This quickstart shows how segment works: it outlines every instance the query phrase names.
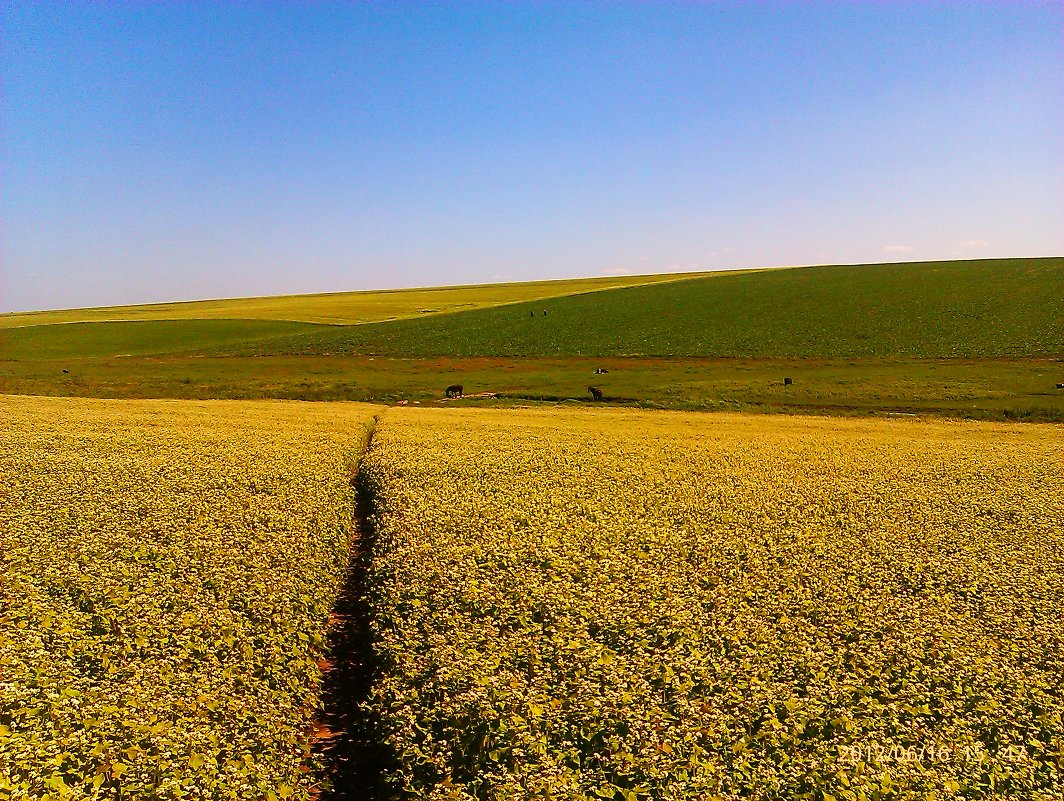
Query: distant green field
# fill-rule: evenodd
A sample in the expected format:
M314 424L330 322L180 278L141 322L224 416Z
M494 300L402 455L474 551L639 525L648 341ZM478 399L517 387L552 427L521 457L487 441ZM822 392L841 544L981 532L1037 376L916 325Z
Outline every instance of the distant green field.
M541 282L539 292L581 291L587 293L522 301L504 286L492 297L509 305L448 313L427 312L417 319L344 326L256 319L141 320L0 328L0 393L145 398L275 398L435 403L450 383L499 394L501 404L589 402L588 383L602 388L608 402L658 408L821 412L835 414L922 413L995 419L1064 420L1064 349L1064 259L1040 259L822 267L712 275L643 286L588 291L596 282ZM490 287L437 290L484 300ZM418 293L372 293L378 298L407 295L405 304Z
M1064 421L1064 390L1054 390L1055 383L1064 381L1064 360L724 360L684 358L432 358L426 359L332 356L229 357L211 358L160 355L42 361L0 361L0 393L125 398L276 398L329 401L437 403L449 384L462 384L467 393L498 392L499 400L460 399L452 405L550 403L591 404L588 384L600 386L608 403L679 409L814 412L836 414L869 414L898 411L962 417ZM604 375L592 374L599 367L610 370ZM784 376L793 378L793 385L783 385Z
M1064 258L832 266L732 274L635 287L423 318L316 331L237 349L236 353L277 354L354 353L411 357L434 356L685 356L745 358L921 358L1052 357L1064 355Z
M108 356L137 356L183 352L266 340L270 338L318 330L324 326L302 323L262 320L221 320L156 320L136 322L113 322L57 324L0 329L0 359L22 360L63 359Z
M341 324L354 324L465 310L563 295L688 278L695 274L639 275L465 286L388 290L246 298L0 314L0 329L23 326L78 322L196 319L266 319Z

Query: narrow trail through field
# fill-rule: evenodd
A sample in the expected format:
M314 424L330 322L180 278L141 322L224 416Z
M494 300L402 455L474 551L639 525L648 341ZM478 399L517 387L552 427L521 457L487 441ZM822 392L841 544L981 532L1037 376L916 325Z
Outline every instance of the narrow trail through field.
M323 711L316 724L311 747L322 763L329 784L315 796L319 799L355 799L373 801L386 798L383 778L387 755L377 736L377 724L366 707L378 668L373 651L370 628L371 612L367 596L367 575L375 534L372 523L372 501L359 473L352 479L356 491L355 528L346 579L333 610L329 638L328 658L322 692ZM366 448L372 445L373 431L371 427Z

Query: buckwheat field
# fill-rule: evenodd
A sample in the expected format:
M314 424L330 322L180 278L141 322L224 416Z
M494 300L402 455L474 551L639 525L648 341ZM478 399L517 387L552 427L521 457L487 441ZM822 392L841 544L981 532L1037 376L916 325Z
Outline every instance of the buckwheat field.
M105 401L6 397L0 459L0 799L307 799L326 783L309 755L310 725L319 708L329 618L353 554L362 557L367 647L373 655L370 693L340 700L372 722L389 799L516 801L520 799L907 801L939 799L1061 799L1064 789L1064 433L1057 426L596 410L437 409L273 402Z
M307 726L316 709L320 676L315 660L324 642L328 616L347 563L353 493L350 482L373 416L372 407L242 402L108 401L3 397L4 434L0 447L0 755L0 799L125 798L281 798L306 794Z
M602 412L579 413L393 410L379 430L363 470L377 502L373 581L378 644L384 671L375 693L404 797L432 799L810 799L1061 798L1064 793L1064 436L1059 428L962 423Z

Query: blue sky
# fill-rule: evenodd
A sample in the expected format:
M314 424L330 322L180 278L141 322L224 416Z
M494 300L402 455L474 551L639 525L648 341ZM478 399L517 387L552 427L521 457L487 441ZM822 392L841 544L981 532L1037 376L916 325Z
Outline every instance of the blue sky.
M1001 256L1064 255L1064 14L1060 3L274 3L76 4L8 2L3 6L0 119L0 310L753 266Z

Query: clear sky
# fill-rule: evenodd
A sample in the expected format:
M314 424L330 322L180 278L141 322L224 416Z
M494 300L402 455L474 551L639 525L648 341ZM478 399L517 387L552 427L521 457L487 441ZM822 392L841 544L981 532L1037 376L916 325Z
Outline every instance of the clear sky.
M0 138L0 310L733 267L995 256L1064 255L1064 3L1040 3L278 3L23 3L3 3Z

